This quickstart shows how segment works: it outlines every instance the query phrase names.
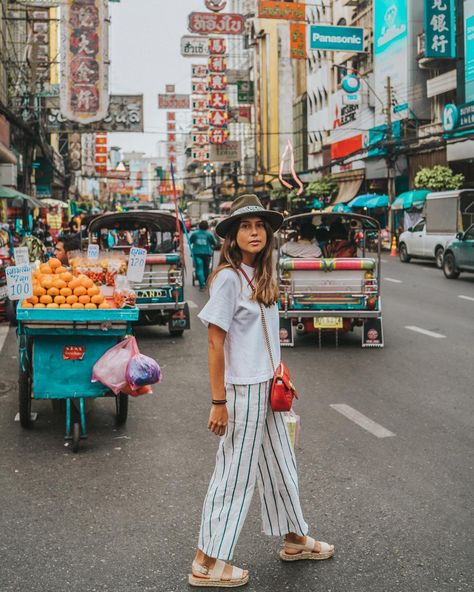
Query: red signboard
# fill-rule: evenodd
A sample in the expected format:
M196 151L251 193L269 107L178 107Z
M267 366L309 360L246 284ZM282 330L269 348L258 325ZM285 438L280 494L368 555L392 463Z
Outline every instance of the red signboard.
M297 59L304 59L307 57L306 46L306 25L303 23L290 23L290 58Z
M208 104L209 108L216 109L226 109L228 102L228 98L226 94L221 92L215 92L210 94L209 95L208 100Z
M209 53L212 55L222 55L226 53L226 44L225 39L221 38L212 38L210 39L209 40Z
M85 346L64 346L63 351L63 359L71 361L79 361L83 359L85 354L86 350Z
M206 35L211 34L220 35L239 35L243 34L245 27L245 18L240 14L233 13L221 14L204 13L198 12L194 12L189 15L188 28L191 32Z
M170 94L159 94L158 97L158 105L159 109L170 109L174 110L179 109L190 109L190 95Z
M331 159L333 160L344 157L363 149L363 139L362 135L357 135L331 144Z
M210 90L215 91L221 91L226 90L227 86L227 79L225 74L219 74L215 73L208 76L208 86Z
M209 142L212 144L223 144L227 141L229 136L229 132L225 129L220 128L216 128L209 131Z
M225 72L227 69L227 62L225 57L221 56L211 56L208 60L208 68L210 72Z
M209 111L209 122L212 126L217 127L223 127L227 124L228 120L228 115L227 111L215 110L217 111Z

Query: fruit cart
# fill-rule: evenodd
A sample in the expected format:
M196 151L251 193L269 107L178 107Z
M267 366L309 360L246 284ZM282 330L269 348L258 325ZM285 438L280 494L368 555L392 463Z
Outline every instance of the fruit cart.
M66 400L66 439L72 440L72 450L77 453L80 440L87 438L85 400L109 395L115 398L117 423L122 425L126 421L128 409L128 394L122 393L116 396L106 387L98 382L91 382L93 366L104 353L132 332L132 323L138 319L139 313L137 308L122 309L108 308L86 309L39 308L25 307L23 302L17 309L19 345L19 415L22 428L32 428L31 412L32 402L36 400Z

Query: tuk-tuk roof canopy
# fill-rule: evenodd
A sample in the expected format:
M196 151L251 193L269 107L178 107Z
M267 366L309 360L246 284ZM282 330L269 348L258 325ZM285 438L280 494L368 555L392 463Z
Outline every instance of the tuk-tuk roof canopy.
M87 230L90 233L98 232L103 229L116 230L134 230L142 228L146 228L150 231L161 232L174 232L176 229L176 217L171 213L161 211L143 210L135 210L133 211L114 213L106 213L98 216L90 221Z
M380 224L376 219L369 216L347 212L310 212L291 216L285 219L283 227L293 224L310 223L317 225L321 224L323 218L329 225L337 219L341 220L344 223L349 223L354 220L359 222L364 229L372 229L378 231L381 229Z

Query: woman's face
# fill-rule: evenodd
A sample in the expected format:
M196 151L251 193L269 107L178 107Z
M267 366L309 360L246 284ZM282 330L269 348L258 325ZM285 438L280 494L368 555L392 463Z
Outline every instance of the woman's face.
M267 234L263 220L259 217L249 217L241 219L236 238L237 245L243 253L245 252L256 256L259 253L265 248L267 240Z

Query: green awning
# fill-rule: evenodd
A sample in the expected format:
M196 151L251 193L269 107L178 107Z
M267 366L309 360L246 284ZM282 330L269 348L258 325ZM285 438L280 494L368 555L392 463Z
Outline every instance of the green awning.
M0 186L0 199L11 199L13 202L13 207L22 207L25 201L31 209L38 208L43 208L46 206L38 200L19 191L18 190L3 186Z
M431 192L427 190L411 190L403 193L396 197L392 205L392 210L408 210L413 208L420 209L422 208L426 200L426 196Z

